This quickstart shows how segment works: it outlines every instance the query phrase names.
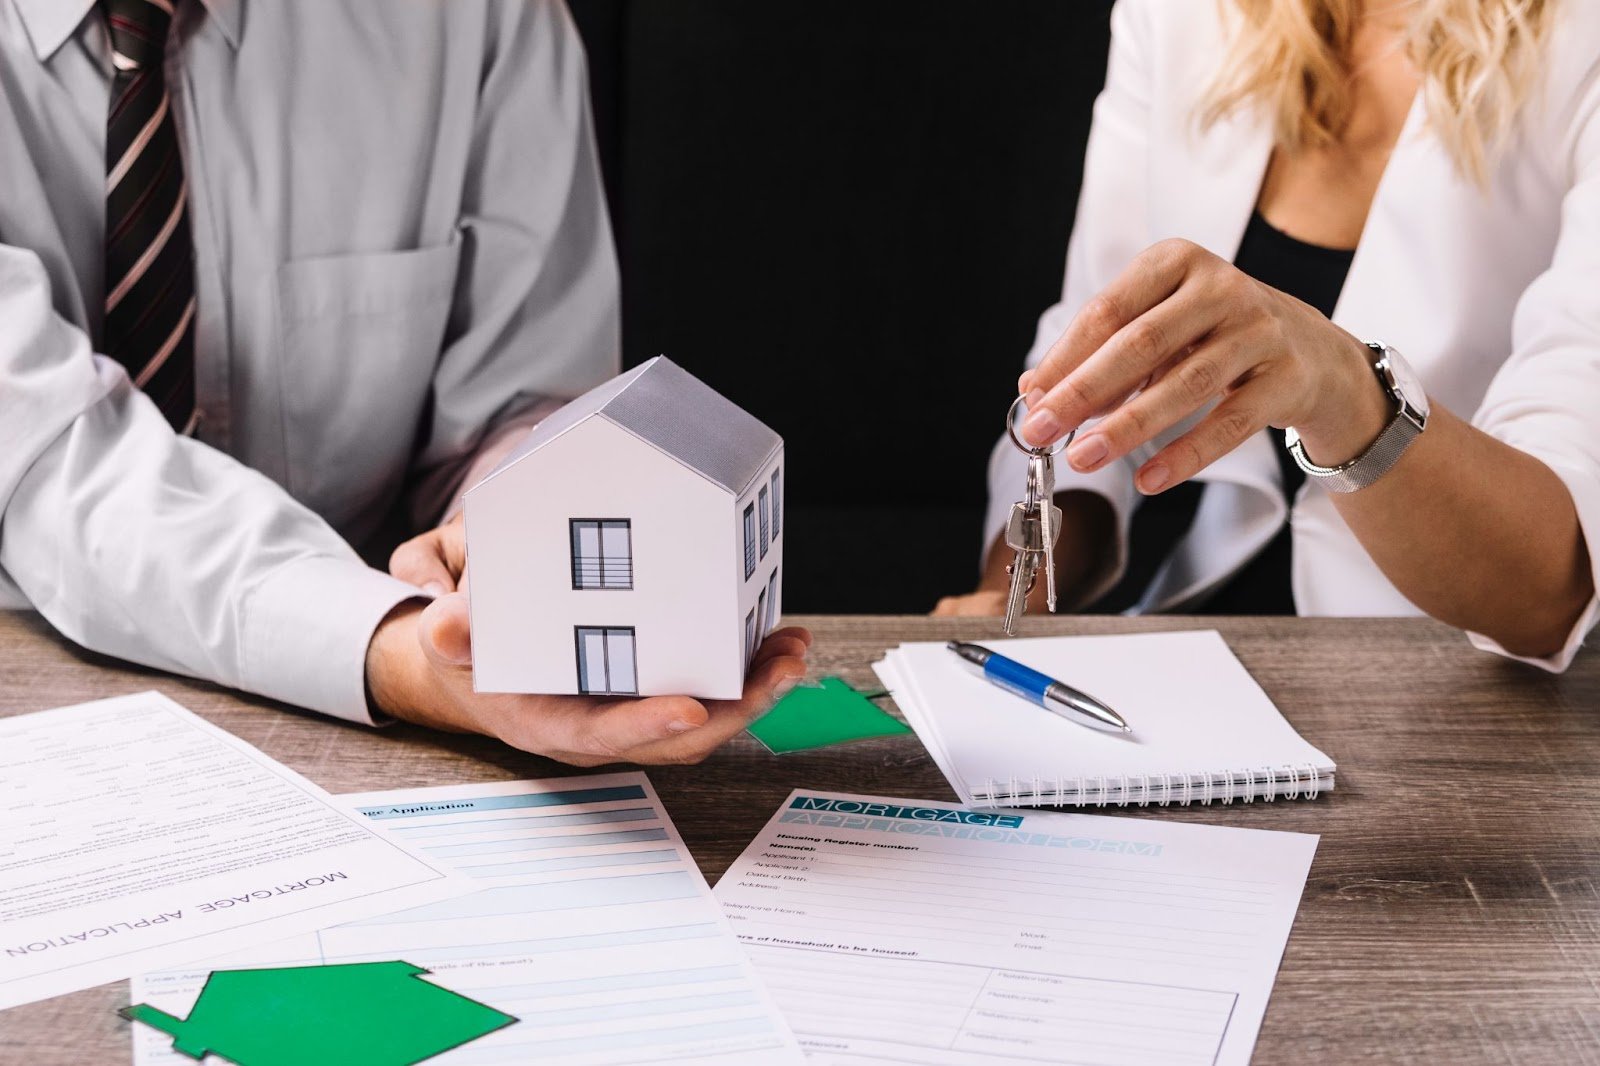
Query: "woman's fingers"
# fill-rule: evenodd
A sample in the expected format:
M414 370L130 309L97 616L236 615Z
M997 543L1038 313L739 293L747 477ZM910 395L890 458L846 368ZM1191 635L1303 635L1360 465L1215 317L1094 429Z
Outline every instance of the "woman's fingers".
M1177 356L1187 351L1218 325L1223 315L1221 303L1207 298L1199 286L1185 285L1164 301L1122 328L1041 399L1020 428L1026 441L1045 446L1096 415L1128 406L1122 402ZM1177 374L1191 376L1193 387L1210 398L1223 384L1214 363L1198 352L1179 362Z
M1048 393L1127 325L1172 295L1196 266L1216 257L1188 241L1171 240L1158 243L1138 255L1115 281L1084 306L1034 369L1019 378L1019 393L1025 395L1036 389Z
M1170 367L1157 375L1139 394L1117 408L1072 443L1064 454L1068 463L1078 472L1091 472L1149 442L1214 400L1222 391L1250 369L1252 362L1236 341L1218 339L1196 346Z
M1266 393L1270 387L1265 381L1255 380L1232 392L1196 426L1158 452L1136 474L1135 485L1143 494L1153 494L1186 480L1266 427L1270 422Z

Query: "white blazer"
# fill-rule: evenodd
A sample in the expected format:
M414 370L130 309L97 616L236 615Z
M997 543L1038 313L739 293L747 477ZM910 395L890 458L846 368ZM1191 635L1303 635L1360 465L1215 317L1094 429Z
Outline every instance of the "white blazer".
M1572 493L1600 585L1600 9L1586 0L1560 2L1539 93L1522 112L1485 189L1460 176L1428 125L1419 96L1383 175L1332 320L1359 338L1390 343L1417 369L1432 400L1548 464ZM1187 0L1120 0L1115 9L1107 85L1097 100L1061 301L1043 314L1027 365L1035 365L1085 302L1112 280L1140 250L1163 238L1184 237L1231 261L1254 207L1273 143L1269 123L1243 113L1201 132L1193 112L1225 49L1221 5ZM1208 485L1193 526L1135 611L1179 610L1233 574L1272 538L1286 512L1272 439L1264 432L1199 474ZM1292 508L1293 594L1301 615L1402 615L1422 613L1385 578L1318 485L1306 484ZM1086 476L1058 462L1058 490L1091 489L1112 502L1125 546L1129 519L1139 500L1131 474L1156 449L1150 447ZM986 544L992 543L1025 482L1025 459L1004 437L992 454ZM1563 670L1600 614L1599 598L1591 602L1561 652L1536 664ZM1506 655L1494 642L1474 633L1473 644ZM1192 421L1160 438L1163 445Z

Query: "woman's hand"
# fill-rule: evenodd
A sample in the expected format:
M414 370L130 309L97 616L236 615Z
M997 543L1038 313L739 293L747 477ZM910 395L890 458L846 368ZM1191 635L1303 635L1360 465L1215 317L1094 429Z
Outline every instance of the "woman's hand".
M1019 391L1029 397L1021 435L1032 444L1049 445L1090 418L1105 417L1076 438L1064 456L1073 469L1089 473L1123 456L1216 401L1216 405L1197 424L1158 451L1136 473L1138 490L1150 495L1188 479L1267 426L1297 428L1310 458L1321 465L1336 466L1360 455L1382 432L1393 412L1372 371L1370 349L1309 306L1255 280L1192 242L1168 239L1142 252L1114 283L1087 304L1039 364L1019 379Z

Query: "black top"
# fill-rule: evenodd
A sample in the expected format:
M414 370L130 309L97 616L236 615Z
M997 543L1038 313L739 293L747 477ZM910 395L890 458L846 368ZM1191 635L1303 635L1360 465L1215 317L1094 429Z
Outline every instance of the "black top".
M1276 229L1257 212L1252 215L1234 261L1240 270L1261 282L1301 300L1331 317L1355 252L1306 244ZM1136 603L1160 566L1192 524L1205 485L1192 480L1144 501L1135 513L1130 537L1128 573L1095 609L1120 611ZM1287 521L1266 547L1192 612L1199 614L1239 614L1292 615L1296 613L1290 579L1293 548ZM1286 498L1291 506L1306 477L1283 445L1283 430L1271 429Z

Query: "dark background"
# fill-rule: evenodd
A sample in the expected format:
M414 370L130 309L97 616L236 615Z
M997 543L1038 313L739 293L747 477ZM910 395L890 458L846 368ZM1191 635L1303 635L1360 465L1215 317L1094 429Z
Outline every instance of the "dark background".
M1092 103L1104 80L1110 0L870 0L568 0L588 48L598 136L622 268L624 363L666 354L774 428L786 441L784 608L793 612L922 612L944 594L971 589L978 571L986 467L1040 312L1058 297Z

